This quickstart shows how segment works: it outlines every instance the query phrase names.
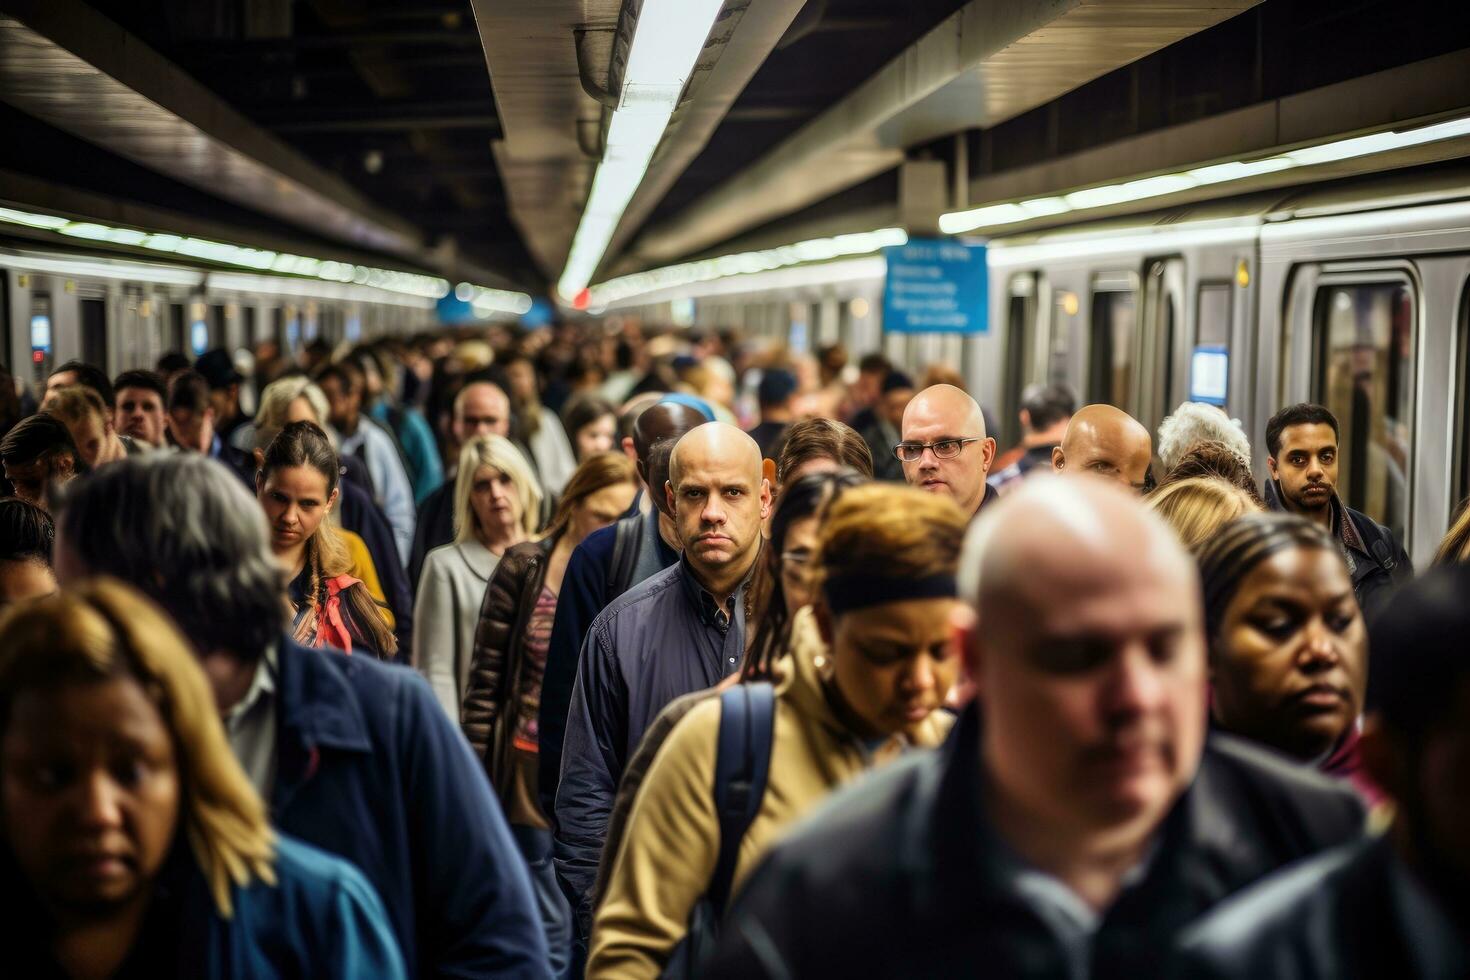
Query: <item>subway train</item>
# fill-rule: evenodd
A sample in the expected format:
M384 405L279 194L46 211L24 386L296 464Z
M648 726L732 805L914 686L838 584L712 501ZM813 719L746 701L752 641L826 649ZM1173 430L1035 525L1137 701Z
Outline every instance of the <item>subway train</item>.
M15 376L31 382L43 382L54 365L76 358L104 367L111 376L130 368L152 366L163 352L178 351L193 355L217 345L232 349L271 339L292 352L319 337L333 343L412 331L434 322L435 299L365 284L214 269L202 263L151 261L85 251L0 235L0 362Z
M1465 417L1470 365L1470 169L1434 169L1275 190L988 240L989 319L985 332L971 336L882 334L884 259L872 255L680 287L615 305L646 316L741 328L805 349L840 341L852 355L879 348L911 371L939 361L958 368L999 423L1002 447L1017 440L1020 392L1032 382L1066 382L1087 402L1112 402L1154 428L1172 408L1188 398L1222 405L1252 438L1259 478L1266 478L1264 427L1272 412L1286 404L1312 399L1330 406L1341 422L1340 488L1346 501L1396 530L1417 564L1428 563L1457 505L1470 491L1470 428Z

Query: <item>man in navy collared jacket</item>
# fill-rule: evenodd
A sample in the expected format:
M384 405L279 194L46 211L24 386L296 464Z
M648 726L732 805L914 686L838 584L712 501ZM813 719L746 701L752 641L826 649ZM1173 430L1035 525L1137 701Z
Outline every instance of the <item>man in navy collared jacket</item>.
M284 575L269 551L263 514L224 467L200 456L160 454L122 462L73 487L60 512L56 568L63 581L100 572L142 587L170 613L195 645L219 702L233 750L271 808L273 823L283 831L353 862L377 889L389 914L411 977L549 977L546 947L528 875L484 772L421 678L410 669L298 645L285 635Z

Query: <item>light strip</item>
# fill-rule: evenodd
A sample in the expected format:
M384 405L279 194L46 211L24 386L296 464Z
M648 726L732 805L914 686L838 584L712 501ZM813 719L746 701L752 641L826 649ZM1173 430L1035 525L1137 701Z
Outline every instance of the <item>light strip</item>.
M885 247L904 245L909 239L901 228L887 228L874 231L810 240L776 248L738 253L635 273L601 283L591 289L591 307L604 307L614 305L630 297L654 291L734 276L745 275L841 257L871 254Z
M1397 130L1338 140L1298 149L1255 160L1230 162L1195 168L1181 172L1082 189L1064 195L1010 203L989 204L975 209L944 214L939 218L939 230L950 235L1026 221L1038 217L1070 213L1169 195L1193 188L1237 181L1263 174L1363 157L1470 135L1470 116L1407 130Z
M645 0L636 21L618 104L610 119L603 158L598 166L557 290L570 303L587 287L631 199L641 183L724 0Z
M412 309L431 310L435 304L434 299L387 292L373 287L348 283L324 282L309 279L246 273L212 272L207 275L206 289L281 296L394 305Z
M313 258L161 232L150 232L0 207L0 222L51 231L74 238L112 243L282 275L307 277L325 281L368 286L388 292L434 300L449 294L449 283L440 277ZM531 299L528 294L470 285L477 310L523 313L530 309Z
M881 281L887 271L884 257L870 255L828 262L817 265L793 267L722 277L709 281L677 285L639 296L628 303L613 303L611 309L622 305L641 305L690 298L705 298L732 295L747 295L760 292L865 281Z
M58 259L22 254L0 253L0 266L19 270L69 276L114 279L196 287L202 284L204 277L202 273L173 266L98 260Z

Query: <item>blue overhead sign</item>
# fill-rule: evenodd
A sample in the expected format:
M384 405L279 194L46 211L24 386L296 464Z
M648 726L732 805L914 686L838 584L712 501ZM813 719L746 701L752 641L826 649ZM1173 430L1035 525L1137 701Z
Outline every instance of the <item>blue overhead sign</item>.
M965 244L953 239L916 239L902 245L884 249L887 265L882 326L886 332L911 333L988 333L988 278L985 246Z

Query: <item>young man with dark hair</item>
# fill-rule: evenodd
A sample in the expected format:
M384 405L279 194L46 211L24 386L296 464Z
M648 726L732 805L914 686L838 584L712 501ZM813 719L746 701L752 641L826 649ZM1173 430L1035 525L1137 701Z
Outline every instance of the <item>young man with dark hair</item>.
M796 376L791 372L782 368L772 368L765 371L758 385L757 394L761 421L747 432L759 446L763 458L774 459L781 440L795 417L793 402L797 394L798 384Z
M407 566L413 549L416 521L413 490L397 444L392 436L364 411L365 379L360 368L349 360L324 367L316 375L317 383L327 397L329 405L329 420L340 436L339 450L344 455L355 455L366 464L372 483L374 497L392 526L401 561Z
M215 348L207 351L195 361L194 370L203 377L209 386L211 401L215 410L216 430L222 440L230 443L230 437L238 427L249 420L240 413L240 384L244 379L237 369L228 351L223 348Z
M215 410L207 381L197 373L191 370L175 373L168 386L166 426L173 441L180 451L198 453L223 463L250 488L254 487L254 461L246 454L225 442L215 430Z
M1412 578L1413 570L1409 557L1390 529L1342 503L1337 491L1339 468L1339 422L1330 410L1320 404L1302 403L1283 408L1268 421L1265 433L1270 477L1264 494L1268 508L1297 513L1324 527L1337 541L1350 570L1355 593L1366 620L1372 621L1395 586Z
M73 360L65 363L54 370L48 378L43 398L57 388L80 384L94 390L99 394L110 411L115 407L115 391L105 372L94 366L78 360Z
M1220 907L1186 934L1177 975L1237 980L1268 976L1307 980L1347 977L1462 977L1470 975L1470 783L1464 776L1470 755L1470 661L1464 639L1470 632L1470 568L1460 565L1436 568L1390 597L1370 631L1370 679L1378 704L1366 719L1359 747L1365 770L1395 800L1394 820L1386 835L1336 849L1274 876Z
M83 471L84 466L67 428L60 420L46 412L40 412L19 421L0 441L0 458L6 479L11 483L17 497L48 511L50 489L69 481Z
M1032 384L1023 391L1018 415L1022 434L1021 443L995 460L988 481L998 492L1005 493L1032 472L1045 472L1051 470L1052 450L1061 443L1072 416L1076 410L1076 398L1070 388L1063 384Z
M144 370L130 370L119 374L113 383L116 394L113 422L115 430L122 435L129 436L142 446L161 449L165 444L165 403L167 399L167 389L163 378L155 372Z

